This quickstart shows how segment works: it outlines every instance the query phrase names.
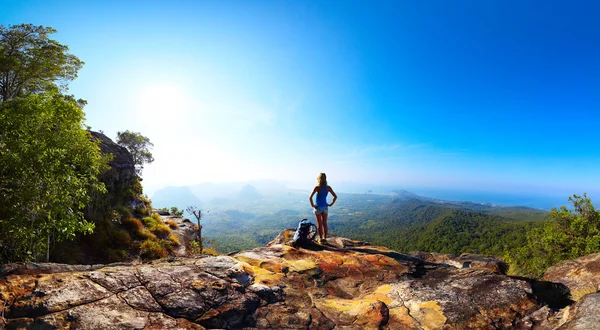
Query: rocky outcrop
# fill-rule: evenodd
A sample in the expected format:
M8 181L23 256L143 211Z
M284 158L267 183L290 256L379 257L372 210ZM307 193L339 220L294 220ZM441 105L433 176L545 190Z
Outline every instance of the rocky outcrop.
M185 256L191 253L190 247L190 241L198 239L198 229L197 225L193 224L189 219L177 217L171 215L167 212L163 211L158 212L163 222L168 223L171 228L172 233L177 237L180 244L177 250L173 251L176 256Z
M103 177L103 181L107 186L119 182L129 182L137 177L135 170L133 157L127 149L117 144L105 135L99 132L90 131L91 135L98 140L100 149L103 154L111 154L112 158L109 163L110 169Z
M468 253L464 253L459 256L436 253L418 251L414 251L409 254L411 255L420 258L427 262L438 264L444 264L459 268L470 268L483 269L502 274L506 274L508 269L508 265L495 256L487 256Z
M549 268L543 276L544 280L551 282L565 284L574 300L577 300L585 294L596 292L600 287L600 253L587 255L573 260L563 261Z
M101 211L111 208L108 206L123 205L128 205L134 208L140 203L137 199L139 194L141 194L141 186L138 181L138 177L136 173L133 157L127 149L117 144L105 135L99 132L90 131L93 138L99 141L99 146L102 154L110 157L109 165L109 169L101 174L99 178L104 184L107 190L107 194L99 196L93 199L91 204L87 211L86 218L95 218L97 210Z
M0 278L0 300L7 329L21 328L134 329L200 329L204 328L315 329L539 329L540 317L535 314L541 307L535 298L529 282L484 269L452 267L446 264L437 264L366 243L334 237L327 246L309 244L301 248L278 244L237 253L231 256L174 258L145 264L99 265L87 268L35 267L13 267Z
M600 293L592 293L584 296L573 306L569 308L568 315L568 321L558 329L562 330L583 330L600 329Z

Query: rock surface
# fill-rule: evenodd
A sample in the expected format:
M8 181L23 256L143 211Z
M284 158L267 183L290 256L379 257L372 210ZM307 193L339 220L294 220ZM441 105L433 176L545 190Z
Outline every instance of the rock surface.
M190 241L198 239L198 233L197 226L188 219L173 216L166 212L162 213L164 214L159 214L163 222L168 223L172 223L176 224L176 227L171 227L171 231L178 239L180 244L178 248L172 252L177 256L185 256L190 254L191 249L189 248L190 244Z
M459 268L468 268L485 269L496 273L505 274L508 269L508 265L495 256L487 256L468 253L464 253L459 256L436 253L418 251L414 251L409 254L428 262L438 264L444 264Z
M543 314L528 282L484 269L451 267L445 264L435 264L381 247L333 236L328 246L310 245L300 248L294 248L284 244L276 244L227 256L199 256L156 261L151 263L77 267L69 266L8 267L0 281L0 301L7 329L25 328L132 329L201 329L205 328L318 329L541 329L535 316Z
M109 163L110 167L109 171L103 175L102 180L107 186L107 190L120 184L127 184L137 177L135 170L134 161L133 157L127 149L119 145L102 133L93 131L90 131L91 135L100 142L99 146L103 154L113 154L112 159Z
M567 322L558 329L563 330L587 330L600 329L600 293L592 293L584 296L573 306L568 309L570 309Z
M544 275L544 280L551 282L564 284L569 290L572 297L576 300L586 294L596 292L600 287L600 253L587 255L573 260L563 261L549 268Z

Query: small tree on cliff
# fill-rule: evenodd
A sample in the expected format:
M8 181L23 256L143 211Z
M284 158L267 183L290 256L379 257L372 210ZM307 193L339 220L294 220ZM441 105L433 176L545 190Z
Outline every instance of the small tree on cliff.
M187 212L194 215L194 216L197 220L198 230L198 243L200 244L199 249L201 254L203 249L202 242L202 226L201 224L202 210L195 206L188 206L186 209Z
M150 150L153 146L149 139L139 133L127 130L124 132L117 132L117 143L125 148L132 154L137 175L140 177L145 163L152 163L154 159Z
M7 26L0 25L0 102L4 102L10 99L36 93L53 90L63 92L67 91L67 84L77 77L77 73L84 63L75 56L67 52L69 48L48 37L57 31L52 28L27 24Z
M594 208L590 198L584 192L583 196L574 195L568 198L574 209L569 209L565 206L554 208L549 212L547 220L539 227L532 229L527 235L527 245L514 251L508 257L508 261L516 274L534 277L541 277L547 268L563 260L574 259L591 253L600 252L600 212Z

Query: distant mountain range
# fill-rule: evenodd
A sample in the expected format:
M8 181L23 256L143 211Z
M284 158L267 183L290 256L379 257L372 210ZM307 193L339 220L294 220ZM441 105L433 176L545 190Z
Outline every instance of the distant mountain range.
M449 253L468 252L501 254L505 247L522 244L527 230L545 218L546 211L522 206L500 206L488 202L452 201L422 196L406 190L396 189L385 194L363 193L338 193L338 202L330 209L329 227L332 232L347 237L364 240L390 247L399 251L422 250ZM296 227L299 220L303 218L314 220L308 200L309 191L289 189L277 182L253 182L220 185L209 183L186 187L170 187L157 191L152 198L154 207L167 207L176 206L182 210L189 205L199 206L206 212L203 219L205 237L219 250L226 252L256 247L265 244L283 229Z
M256 180L256 181L225 183L212 183L208 182L195 185L176 187L165 187L155 192L151 197L154 206L158 208L176 206L181 209L193 204L197 206L215 211L230 209L238 209L246 211L262 211L275 212L282 209L292 209L300 211L308 205L308 196L311 186L307 189L290 189L282 182L274 180ZM337 193L393 196L405 198L417 198L422 200L449 204L456 203L471 203L481 205L523 206L548 210L552 207L556 207L566 204L568 196L548 196L466 191L420 189L418 193L391 186L373 186L371 190L367 185L362 184L342 183L334 187Z

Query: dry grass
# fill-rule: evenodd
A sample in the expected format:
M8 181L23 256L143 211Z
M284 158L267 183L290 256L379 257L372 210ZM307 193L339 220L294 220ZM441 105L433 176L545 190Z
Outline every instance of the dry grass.
M144 259L155 259L165 257L168 255L167 249L161 244L155 240L148 240L141 244L141 257Z
M168 236L168 240L174 243L175 244L179 245L180 244L179 240L175 235L171 234Z
M588 286L580 289L575 290L571 292L571 299L575 301L577 301L581 299L585 295L598 292L598 290L596 286Z
M132 217L127 217L123 219L122 220L122 224L127 228L133 231L140 230L142 229L144 225L143 224L139 219Z
M156 239L157 238L156 235L155 235L146 228L142 228L140 229L135 231L136 236L144 240L152 239Z
M294 230L284 230L283 233L283 238L284 242L286 242L290 240L293 236L295 232Z
M179 227L178 223L174 220L166 220L165 223L166 224L172 229L176 229L179 228Z
M203 249L203 254L215 256L218 256L219 254L215 249L211 248L205 248L207 249Z
M176 250L179 246L179 241L176 236L175 237L172 233L171 235L169 235L167 239L164 239L160 241L161 245L167 250L172 252L172 251Z
M171 229L166 224L162 223L160 224L158 224L150 228L150 231L158 237L161 238L167 238L171 233Z

